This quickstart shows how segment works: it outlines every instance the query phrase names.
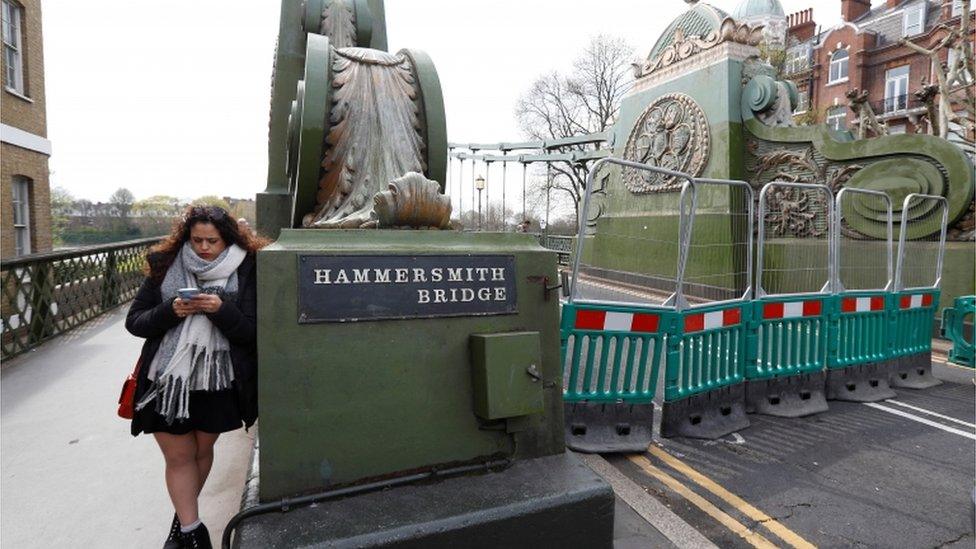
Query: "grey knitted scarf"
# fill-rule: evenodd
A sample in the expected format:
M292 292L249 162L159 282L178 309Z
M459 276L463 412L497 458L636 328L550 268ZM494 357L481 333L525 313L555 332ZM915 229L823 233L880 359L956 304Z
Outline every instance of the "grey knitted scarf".
M171 424L176 419L189 418L189 391L215 391L229 388L234 378L228 341L205 314L192 314L165 334L148 370L150 389L135 407L140 410L155 400L155 410ZM173 301L179 288L200 287L202 292L220 294L224 300L232 299L238 289L237 269L247 253L236 245L229 246L213 261L202 260L186 242L168 270L161 285L162 302Z

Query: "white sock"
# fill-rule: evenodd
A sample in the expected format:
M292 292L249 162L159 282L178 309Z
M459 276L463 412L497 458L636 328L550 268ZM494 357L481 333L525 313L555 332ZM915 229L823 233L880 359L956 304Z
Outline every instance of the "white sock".
M181 532L185 534L192 531L202 524L202 522L199 518L194 522L185 526L181 526Z

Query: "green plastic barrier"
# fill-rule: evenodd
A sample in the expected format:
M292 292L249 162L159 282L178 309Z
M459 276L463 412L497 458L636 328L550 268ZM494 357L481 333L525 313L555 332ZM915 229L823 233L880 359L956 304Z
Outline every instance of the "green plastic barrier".
M676 349L673 355L669 355L666 366L665 385L665 401L672 401L724 387L744 381L746 357L746 327L750 319L751 311L748 302L734 302L678 312L677 332L672 335Z
M565 303L562 308L560 329L563 371L564 407L567 446L580 452L631 452L644 450L652 439L654 404L658 377L666 355L667 334L675 314L673 310L624 305Z
M931 347L932 329L940 296L939 289L914 289L894 292L889 296L888 307L892 317L890 336L891 355L895 365L891 380L892 386L920 389L940 384L931 374Z
M831 316L828 334L829 344L827 366L826 395L828 400L842 400L860 402L875 402L897 396L889 384L892 353L890 343L890 315L887 305L889 299L888 292L877 290L846 291L834 297L835 309Z
M829 354L827 367L831 369L841 369L851 366L877 362L888 359L890 354L888 339L888 313L886 309L886 292L867 291L859 292L851 291L837 296L839 311L837 318L837 334L832 348L833 352Z
M825 411L827 407L824 392L828 354L829 315L835 310L836 298L825 294L796 294L790 295L766 296L752 302L752 328L749 338L749 358L746 369L746 411L785 417L798 417Z
M974 341L966 339L964 321L968 315L971 321L976 317L976 296L960 296L955 299L953 306L943 309L941 323L941 336L952 341L953 345L948 356L949 361L971 367L976 367L976 350L974 350Z
M665 327L674 310L624 306L564 304L562 312L561 325L561 337L563 344L564 384L564 402L590 401L601 402L650 403L654 397L659 370L664 358Z

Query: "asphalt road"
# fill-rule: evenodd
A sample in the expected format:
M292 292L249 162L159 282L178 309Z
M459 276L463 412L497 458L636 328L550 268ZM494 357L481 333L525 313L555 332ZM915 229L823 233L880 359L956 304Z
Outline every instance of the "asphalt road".
M878 406L832 401L828 412L805 418L789 419L750 415L751 427L721 440L661 439L646 454L604 457L720 547L808 546L831 547L973 547L974 444L975 415L973 370L936 364L936 376L947 381L942 385L921 391L897 389L897 397Z

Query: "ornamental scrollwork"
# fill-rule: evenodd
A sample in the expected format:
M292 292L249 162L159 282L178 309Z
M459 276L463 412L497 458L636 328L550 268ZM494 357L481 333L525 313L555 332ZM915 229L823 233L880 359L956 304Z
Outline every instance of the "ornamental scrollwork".
M708 123L703 111L691 97L680 93L671 93L658 98L647 107L638 119L630 135L624 151L624 159L695 176L701 175L708 160L710 149L710 137ZM628 190L634 193L643 193L671 191L680 187L681 182L674 177L632 168L623 168L623 181Z
M719 29L699 36L686 36L683 30L679 28L675 32L673 43L660 52L655 58L649 59L642 64L634 64L635 78L640 78L651 74L658 70L689 58L703 51L711 49L724 42L730 42L756 46L762 41L762 25L753 26L743 23L739 23L728 17L721 22Z

